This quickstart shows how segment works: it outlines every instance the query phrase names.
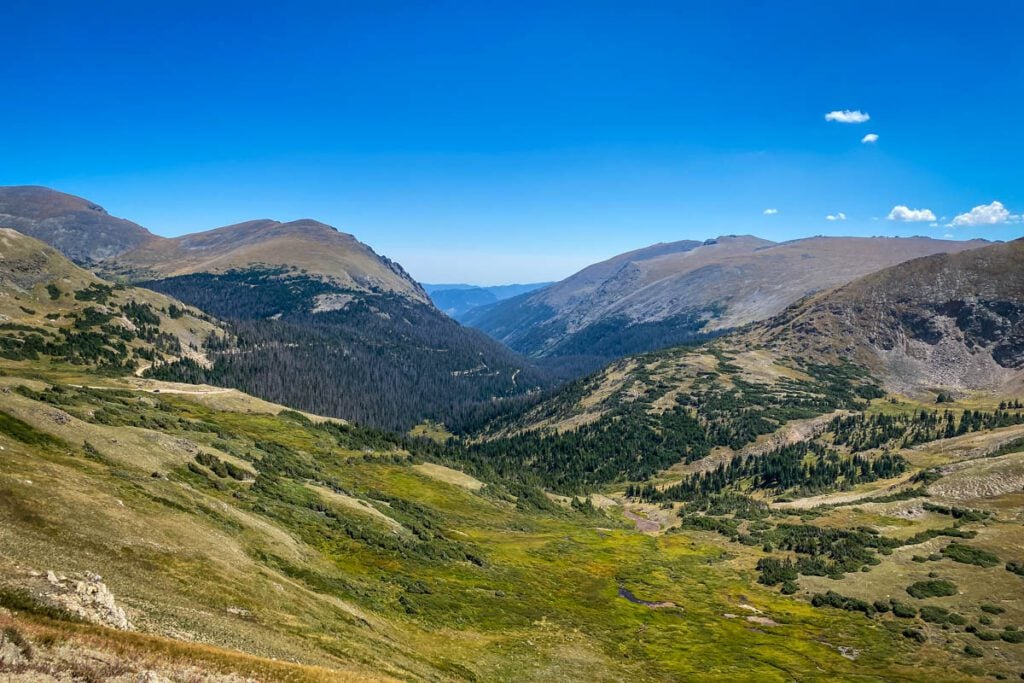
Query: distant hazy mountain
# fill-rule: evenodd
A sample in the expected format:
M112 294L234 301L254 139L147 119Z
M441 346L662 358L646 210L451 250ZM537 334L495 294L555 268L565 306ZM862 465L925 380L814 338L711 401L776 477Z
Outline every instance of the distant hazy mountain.
M465 323L477 327L522 353L538 357L588 354L609 358L686 343L777 314L792 303L808 295L849 282L861 276L920 256L980 247L985 241L958 242L923 238L880 238L816 237L780 243L749 236L728 236L702 242L686 241L657 245L624 254L591 266L554 285L471 311L464 316Z
M436 306L453 318L461 321L463 316L475 307L491 304L547 286L552 282L517 284L490 286L480 286L465 284L422 284Z

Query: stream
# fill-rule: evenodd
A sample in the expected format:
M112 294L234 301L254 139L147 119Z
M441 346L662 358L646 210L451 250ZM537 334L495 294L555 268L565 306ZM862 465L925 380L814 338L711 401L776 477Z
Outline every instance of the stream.
M653 609L675 607L674 603L666 601L660 602L654 602L643 600L638 598L627 588L620 586L618 589L618 595L623 598L632 603L646 606Z

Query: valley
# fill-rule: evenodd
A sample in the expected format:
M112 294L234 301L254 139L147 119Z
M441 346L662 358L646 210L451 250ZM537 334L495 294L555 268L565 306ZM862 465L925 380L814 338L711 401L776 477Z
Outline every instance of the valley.
M520 357L436 312L413 280L392 289L279 263L241 263L141 280L127 277L115 258L90 272L32 237L7 229L0 236L0 667L26 681L65 671L85 681L150 675L170 680L651 680L1008 680L1024 673L1024 406L1021 392L1020 241L910 260L796 302L779 313L706 341L623 357L586 376L558 385ZM404 366L427 392L399 386L389 366ZM273 226L271 230L323 232L321 225ZM466 403L439 413L436 401L453 396ZM429 359L442 348L448 360L435 371ZM500 389L507 377L523 394Z

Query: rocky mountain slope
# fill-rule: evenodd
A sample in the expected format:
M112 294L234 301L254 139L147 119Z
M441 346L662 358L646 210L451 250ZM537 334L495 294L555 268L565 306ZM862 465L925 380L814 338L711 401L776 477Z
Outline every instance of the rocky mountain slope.
M772 316L805 296L849 282L861 276L919 256L975 248L985 243L946 241L923 238L837 238L819 237L776 243L750 236L728 236L702 243L688 241L655 245L596 264L550 287L471 312L464 320L531 357L585 354L613 357L684 343Z
M90 201L43 187L31 186L0 187L0 227L8 227L52 245L73 260L81 262L106 260L130 250L154 238L148 230L130 221L111 216L101 207Z
M525 414L491 424L491 439L526 433L574 433L620 423L624 416L644 434L664 435L658 420L675 410L692 411L704 430L713 426L720 440L709 445L737 445L782 425L789 408L805 404L809 416L888 391L934 402L939 393L952 398L982 392L988 396L1016 396L1024 382L1024 239L951 254L939 254L908 261L800 301L774 317L695 348L681 347L619 359L594 375L574 383ZM716 414L725 407L757 405L757 417L743 426L715 426Z
M894 392L920 392L934 387L952 391L997 389L1018 385L1024 370L1024 238L955 254L942 254L917 259L874 273L833 291L818 295L750 331L749 337L780 353L805 357L854 359L870 369Z

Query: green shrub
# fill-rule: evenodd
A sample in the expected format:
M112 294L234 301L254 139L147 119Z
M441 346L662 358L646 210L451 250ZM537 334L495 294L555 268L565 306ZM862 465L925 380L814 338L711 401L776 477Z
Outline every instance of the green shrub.
M920 610L920 618L927 622L938 624L943 624L949 622L950 613L948 610L941 607L930 605L925 605Z
M892 611L895 616L901 618L915 618L918 613L916 608L910 605L896 601L891 601Z
M997 615L1005 613L1005 609L1001 607L987 603L980 604L980 609L985 612L990 614Z
M907 593L913 597L919 599L923 599L931 597L941 597L957 595L957 585L950 581L942 579L931 579L916 582L906 588Z
M957 562L985 567L992 567L997 566L1000 562L999 558L993 553L964 544L956 543L951 543L941 551L944 556Z
M1003 641L1009 643L1018 644L1024 642L1024 631L1014 630L1004 630L1000 635Z
M972 657L983 657L983 651L976 646L969 644L965 646L964 651L965 654Z

